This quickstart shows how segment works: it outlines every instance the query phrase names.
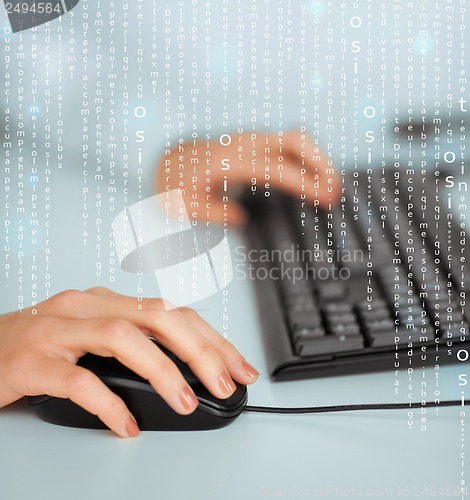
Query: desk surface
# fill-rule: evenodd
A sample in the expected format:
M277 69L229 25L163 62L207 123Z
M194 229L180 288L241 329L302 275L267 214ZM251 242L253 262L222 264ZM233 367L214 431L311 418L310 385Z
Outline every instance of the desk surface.
M427 409L426 414L414 409L410 427L407 411L383 411L309 415L244 414L228 428L206 432L144 432L135 440L121 440L107 431L83 430L57 427L43 422L30 412L25 401L0 410L0 479L2 500L62 499L75 500L148 498L175 499L233 500L267 497L366 498L445 497L431 492L443 487L451 498L462 498L454 493L463 470L460 454L461 433L460 408ZM249 390L249 404L294 406L325 405L345 403L407 401L409 392L407 374L384 373L281 383L272 383L267 375L253 290L248 282L235 279L229 286L230 339L261 372L260 380ZM55 270L57 290L73 287L84 288L97 284L94 272L95 254L85 253L69 231L70 238L58 238L55 255L66 255L68 259L56 259L57 266L64 265L63 271ZM412 382L414 399L420 401L422 376L427 383L428 395L432 398L438 380L442 399L458 398L458 376L461 366L440 368L437 380L435 370L415 371ZM220 297L214 296L200 313L218 329L221 323ZM65 217L55 216L55 231L59 234L68 227L77 227L81 213ZM117 291L133 293L135 276L119 271L116 282ZM63 203L79 203L79 190L69 189ZM14 303L3 302L4 310L13 309ZM421 429L421 416L426 417L426 430ZM394 394L397 380L400 394Z
M298 492L303 488L305 497L330 498L352 497L357 498L399 498L403 496L426 497L425 489L456 486L462 469L459 455L460 425L457 409L441 409L437 418L428 410L428 430L421 431L417 422L409 430L405 412L382 411L373 413L341 414L318 416L281 416L244 414L229 428L211 432L177 433L143 432L138 439L122 440L105 431L78 430L53 426L36 419L22 402L2 411L0 415L0 474L3 500L62 499L118 499L143 498L221 500L254 499L267 496L302 496ZM295 404L340 402L362 400L375 401L384 394L379 388L388 386L387 376L368 376L314 382L288 383L274 386L263 377L250 393L251 403ZM450 377L453 370L445 370ZM405 489L410 495L400 494Z
M323 415L278 415L244 414L228 428L215 431L167 433L163 432L143 432L137 439L123 440L106 431L63 428L43 423L29 411L24 401L0 411L0 477L3 500L64 499L76 500L145 498L218 500L300 496L322 498L400 498L404 496L426 497L433 488L457 487L463 469L460 457L461 426L458 408L440 409L437 416L434 409L427 409L426 431L420 429L420 411L413 411L413 426L409 427L406 411L384 411ZM246 337L237 339L237 344L261 370L261 378L249 393L250 404L297 405L387 401L392 397L393 377L389 373L275 384L267 379L253 310L249 300L241 298L239 306L248 307L247 315L240 315L238 331L247 333ZM441 369L443 385L454 380L458 372L455 367Z

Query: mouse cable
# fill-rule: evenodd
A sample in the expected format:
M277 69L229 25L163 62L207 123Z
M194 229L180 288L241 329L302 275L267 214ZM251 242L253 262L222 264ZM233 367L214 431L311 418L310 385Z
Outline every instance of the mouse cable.
M355 404L312 407L286 407L246 406L243 411L250 412L292 414L338 412L351 411L374 410L407 409L413 408L432 407L459 406L470 405L470 400L461 399L463 400L447 400L439 402L389 403L365 404Z

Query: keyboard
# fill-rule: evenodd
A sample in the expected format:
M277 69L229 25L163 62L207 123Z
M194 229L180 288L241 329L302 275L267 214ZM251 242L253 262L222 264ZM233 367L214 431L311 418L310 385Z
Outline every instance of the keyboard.
M376 371L416 368L468 361L470 350L469 324L470 308L466 296L470 289L467 263L470 257L466 227L464 192L459 195L455 207L446 187L445 174L435 171L424 172L419 169L394 167L347 172L341 179L341 198L334 206L317 207L277 192L271 192L269 197L258 193L248 194L247 209L250 213L250 222L247 228L246 275L254 280L269 372L273 380L290 380Z

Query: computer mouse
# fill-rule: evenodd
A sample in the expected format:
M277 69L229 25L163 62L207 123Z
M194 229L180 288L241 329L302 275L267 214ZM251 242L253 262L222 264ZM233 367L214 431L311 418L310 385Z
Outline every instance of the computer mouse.
M130 370L114 358L105 358L91 354L87 354L80 358L77 364L95 373L110 389L121 397L135 418L141 430L180 431L208 430L221 428L230 424L240 415L247 403L247 387L236 383L236 391L228 399L220 399L211 394L198 379L188 365L179 360L174 354L159 345L162 350L174 361L199 400L199 405L191 415L181 415L175 412L152 387L149 382ZM45 395L29 397L29 405L40 418L47 422L64 426L95 429L105 429L106 427L97 416L91 414L70 400Z

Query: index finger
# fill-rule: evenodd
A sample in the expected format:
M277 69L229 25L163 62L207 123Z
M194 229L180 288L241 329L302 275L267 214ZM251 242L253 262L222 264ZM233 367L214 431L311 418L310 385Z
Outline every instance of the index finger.
M42 392L55 397L68 398L90 413L97 416L104 424L121 437L134 437L138 435L139 429L134 417L130 412L121 398L114 393L93 373L83 368L59 359L49 359L43 371L38 371L38 377L37 384L43 388Z
M289 158L289 168L294 168L294 165L299 164L299 169L304 168L307 179L307 188L309 182L314 181L318 182L319 187L316 191L315 196L321 203L336 201L339 195L340 188L339 177L333 165L313 142L308 135L299 131L292 131L285 134L283 143L284 147L284 152Z

